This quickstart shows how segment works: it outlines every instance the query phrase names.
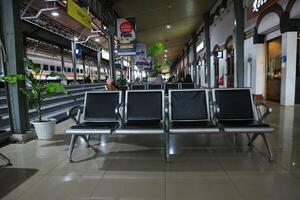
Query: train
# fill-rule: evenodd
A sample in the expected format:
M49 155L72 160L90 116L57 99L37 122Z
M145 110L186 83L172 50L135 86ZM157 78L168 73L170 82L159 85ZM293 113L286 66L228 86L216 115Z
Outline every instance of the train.
M33 62L34 63L43 69L43 71L41 75L33 74L36 79L51 81L58 81L62 80L58 77L47 77L51 72L55 72L64 74L66 78L68 83L74 81L74 75L73 66L71 60L65 59L64 63L64 67L62 69L62 64L61 59L60 57L56 57L45 55L47 54L31 53L27 53L27 58L32 60ZM98 78L98 73L96 65L97 64L91 61L86 63L85 64L85 77L89 76L92 81L95 82L99 81ZM79 82L83 82L84 77L83 70L83 64L81 60L78 60L76 66L76 80ZM100 72L100 80L104 80L108 70L106 66L105 67L101 67Z

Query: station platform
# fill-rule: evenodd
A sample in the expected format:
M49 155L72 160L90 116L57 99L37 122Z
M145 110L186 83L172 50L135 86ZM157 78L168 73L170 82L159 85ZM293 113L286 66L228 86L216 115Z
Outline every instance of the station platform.
M23 144L11 144L1 148L1 152L11 159L13 166L0 169L0 180L6 182L0 188L0 199L85 199L166 199L170 200L197 199L215 200L252 199L260 200L273 199L281 199L298 200L300 195L300 126L297 122L300 116L300 106L290 107L283 107L278 104L267 102L272 105L273 111L268 120L271 125L275 127L276 134L269 135L274 154L274 160L270 163L266 160L265 147L260 137L255 143L255 147L251 152L247 146L247 137L239 135L236 139L229 135L217 135L171 136L170 155L175 154L170 163L166 163L163 156L164 146L160 136L102 136L99 143L99 137L91 137L91 148L87 148L84 142L78 144L74 156L75 163L68 163L67 156L70 136L65 134L65 129L71 127L72 123L69 119L58 124L55 137L49 141L43 141L33 140Z

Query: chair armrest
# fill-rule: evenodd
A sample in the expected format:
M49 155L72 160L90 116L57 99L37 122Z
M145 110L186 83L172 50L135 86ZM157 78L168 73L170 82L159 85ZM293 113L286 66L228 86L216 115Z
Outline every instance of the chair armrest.
M81 114L83 111L81 106L75 106L71 108L67 113L68 117L72 119L75 123L77 126L80 122L80 118Z
M262 123L264 123L267 117L271 112L272 114L272 108L265 104L266 103L260 102L256 102L255 104L257 112L258 117L258 121ZM263 108L265 109L262 109Z
M122 124L123 120L123 114L122 116L123 111L119 111L123 108L123 103L119 103L121 104L118 104L115 108L116 119L118 120L120 125Z
M214 124L216 124L218 120L218 116L220 112L220 108L218 104L215 102L210 102L212 113L211 112L212 116L212 120Z

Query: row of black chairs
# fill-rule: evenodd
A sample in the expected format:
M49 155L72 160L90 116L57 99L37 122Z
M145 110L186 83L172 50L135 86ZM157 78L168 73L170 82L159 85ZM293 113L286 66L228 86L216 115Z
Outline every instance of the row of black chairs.
M179 83L175 84L168 83L164 84L131 84L130 87L131 90L152 90L165 89L167 92L170 89L192 89L196 88L195 84L193 83Z
M269 160L272 160L272 153L266 133L270 133L275 130L264 122L271 109L263 103L258 103L254 104L250 89L244 88L237 88L235 89L192 89L168 90L168 102L165 102L164 94L164 90L127 90L125 93L125 100L123 104L122 99L122 92L118 91L110 92L106 91L100 92L90 92L86 93L84 107L75 107L70 110L69 115L77 123L65 132L72 135L69 151L69 161L72 162L72 154L77 138L82 137L88 144L89 136L95 134L99 135L106 134L126 135L137 134L157 134L162 135L165 139L165 156L168 161L170 157L169 152L169 134L209 134L232 133L236 134L241 133L247 134L250 147L256 138L261 134L267 148ZM83 122L80 121L80 116L83 112Z

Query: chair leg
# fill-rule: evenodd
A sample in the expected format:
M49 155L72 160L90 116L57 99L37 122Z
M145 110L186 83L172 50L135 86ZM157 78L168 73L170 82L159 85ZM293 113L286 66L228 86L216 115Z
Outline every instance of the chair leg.
M91 147L90 146L89 141L90 135L87 135L87 137L84 135L79 136L87 143L87 148Z
M73 134L71 138L70 146L69 147L68 160L70 163L73 162L72 159L72 154L78 137L78 135Z
M248 144L248 146L252 147L253 145L253 143L255 140L260 134L259 133L255 133L252 137Z
M273 155L271 147L269 143L269 141L265 133L262 133L261 136L262 136L268 152L268 158L270 162L273 160Z
M1 153L0 152L0 156L3 160L7 161L7 164L6 164L0 167L12 166L10 159L5 156Z
M248 143L249 144L251 140L251 137L249 133L245 134L247 135Z
M166 162L170 162L169 146L169 134L167 131L165 134L165 156Z

